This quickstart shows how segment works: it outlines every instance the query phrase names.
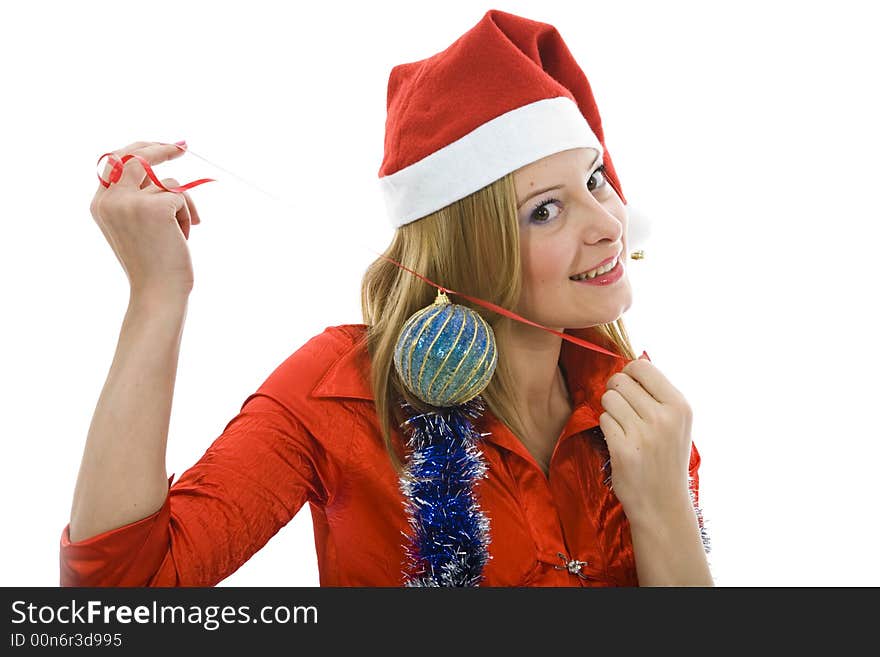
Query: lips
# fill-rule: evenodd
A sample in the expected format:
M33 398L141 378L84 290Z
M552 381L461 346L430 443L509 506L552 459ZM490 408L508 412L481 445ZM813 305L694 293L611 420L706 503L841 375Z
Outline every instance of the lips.
M588 268L570 276L569 279L586 273L587 272L594 270L611 262L616 258L618 258L622 252L618 252L618 253Z

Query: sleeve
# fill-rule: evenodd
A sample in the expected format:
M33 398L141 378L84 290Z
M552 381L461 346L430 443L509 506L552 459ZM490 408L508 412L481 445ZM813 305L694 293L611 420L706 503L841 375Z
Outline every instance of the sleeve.
M69 540L69 524L63 529L60 548L60 586L213 586L234 572L295 516L307 500L324 507L330 485L327 479L327 455L321 445L285 407L268 395L256 392L247 398L241 408L194 466L187 470L173 486L169 478L169 491L163 506L151 516L72 544Z
M701 457L695 445L692 440L689 464L688 484L690 497L695 511L699 527L704 550L708 554L711 550L710 538L705 525L702 510L699 501L699 468L701 461Z

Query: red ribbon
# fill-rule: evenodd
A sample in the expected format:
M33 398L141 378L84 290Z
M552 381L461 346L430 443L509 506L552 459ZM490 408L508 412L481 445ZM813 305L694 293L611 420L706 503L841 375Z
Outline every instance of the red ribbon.
M147 175L154 184L165 191L179 193L207 182L216 181L213 179L207 178L201 179L176 187L169 188L164 186L161 182L155 175L149 162L139 155L133 154L126 154L120 161L115 154L111 152L102 155L99 159L97 164L100 165L101 160L108 156L111 160L111 164L110 181L105 181L99 173L97 175L101 183L105 188L109 188L110 184L118 182L122 175L125 164L132 159L137 159L142 165ZM158 142L163 145L172 145L186 152L186 148L177 144L166 144Z
M461 293L439 285L422 275L406 267L392 259L380 254L381 257L393 263L399 267L413 274L424 281L437 288L442 292L457 295L490 309L512 319L531 325L549 332L573 343L586 348L613 356L624 360L624 356L612 352L590 342L569 334L563 333L531 321L493 303Z
M624 359L622 355L612 352L600 346L572 335L560 332L531 321L497 305L487 301L461 293L439 285L424 276L381 254L376 254L409 272L443 292L460 296L482 306L515 320L547 331L579 346L603 353L617 358ZM119 159L113 152L104 154L98 159L98 164L106 157L110 157L112 164L109 181L105 181L98 173L98 177L103 187L108 187L113 183L118 182L121 177L125 163L134 158L140 162L152 182L161 189L170 192L179 193L207 182L211 182L216 180L208 178L199 179L177 187L167 188L156 177L149 162L139 155L128 154ZM172 144L183 151L187 149L178 144ZM643 357L648 355L643 351Z

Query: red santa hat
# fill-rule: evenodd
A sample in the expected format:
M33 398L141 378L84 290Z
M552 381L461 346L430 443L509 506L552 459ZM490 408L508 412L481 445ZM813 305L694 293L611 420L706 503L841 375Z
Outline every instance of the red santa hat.
M588 80L554 26L494 9L443 51L425 59L392 67L388 83L384 156L378 176L389 219L395 228L416 220L469 195L509 173L546 156L572 148L587 147L599 150L607 179L623 202L627 203L605 143L600 115Z

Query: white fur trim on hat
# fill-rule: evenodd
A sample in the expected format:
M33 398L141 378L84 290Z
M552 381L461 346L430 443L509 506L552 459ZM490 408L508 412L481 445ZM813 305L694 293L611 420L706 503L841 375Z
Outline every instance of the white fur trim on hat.
M405 168L379 179L382 193L391 222L395 228L419 219L477 191L507 174L544 157L566 150L583 147L594 148L602 155L603 148L574 101L564 95L534 102L509 111L481 125L466 135Z

